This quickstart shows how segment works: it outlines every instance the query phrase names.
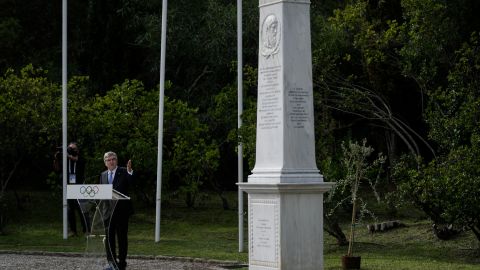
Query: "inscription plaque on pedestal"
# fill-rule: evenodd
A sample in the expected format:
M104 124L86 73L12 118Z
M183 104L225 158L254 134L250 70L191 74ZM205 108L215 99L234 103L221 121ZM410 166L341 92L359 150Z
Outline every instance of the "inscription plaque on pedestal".
M279 200L274 198L275 199L249 199L249 228L251 232L249 241L250 249L254 252L250 252L250 263L260 266L273 267L277 267L279 263L279 236L278 232L279 218Z

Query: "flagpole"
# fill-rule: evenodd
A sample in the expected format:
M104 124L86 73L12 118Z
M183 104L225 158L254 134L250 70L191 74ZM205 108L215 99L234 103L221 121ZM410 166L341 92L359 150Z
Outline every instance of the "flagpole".
M162 7L162 17L161 44L160 69L159 104L158 136L157 155L157 178L156 201L156 211L155 234L155 242L159 243L160 239L160 235L161 195L162 175L163 135L164 102L165 61L166 43L167 17L167 0L163 0Z
M68 237L67 206L66 192L67 184L67 0L62 0L62 147L62 152L63 164L62 168L63 190L63 198L62 202L63 210L63 239L67 239Z
M238 118L238 131L242 125L242 121L241 116L243 112L243 56L242 46L243 48L242 35L242 0L237 0L237 67L237 86L238 90L237 95L238 100L237 104ZM238 192L238 212L239 220L238 218L239 241L239 252L244 252L244 243L243 238L244 230L243 197L243 193L239 187ZM238 147L238 181L239 183L243 182L243 146L242 142L239 142Z

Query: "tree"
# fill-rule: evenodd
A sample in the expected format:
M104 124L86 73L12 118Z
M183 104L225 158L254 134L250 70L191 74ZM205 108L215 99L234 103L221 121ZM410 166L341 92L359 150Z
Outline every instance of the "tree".
M367 159L373 152L373 148L366 146L366 140L363 140L362 144L349 142L346 147L343 143L344 158L342 161L343 165L346 170L346 174L344 178L337 182L337 187L333 188L350 188L349 196L351 200L352 206L351 224L349 238L348 256L352 256L355 233L355 229L357 222L357 209L361 211L358 220L361 220L362 216L365 212L369 212L366 208L366 203L360 196L358 192L362 181L367 180L378 201L379 197L376 191L376 186L379 180L380 174L382 170L381 165L385 162L385 158L380 154L370 165ZM369 171L377 169L378 171L374 180L368 177Z
M141 82L134 80L127 80L123 83L115 86L103 96L97 95L91 103L83 104L79 114L79 136L85 143L89 167L88 171L90 175L95 175L103 169L102 157L104 152L111 150L117 152L123 163L132 158L135 169L140 174L138 186L145 200L153 202L156 181L157 153L158 93L156 89L146 91ZM217 145L209 135L208 128L198 120L197 109L189 107L187 103L165 97L163 160L163 190L168 193L179 193L184 197L187 204L192 207L203 183L210 181L211 173L217 169L219 156ZM172 86L167 82L167 92Z
M35 66L40 66L51 71L55 71L59 70L60 59L61 13L61 2L55 1L48 2L33 0L28 2L20 2L9 0L1 0L0 5L0 72L2 74L10 68L19 70L31 63ZM46 76L55 76L56 72L49 72Z
M19 168L33 168L28 164L37 163L41 167L43 158L50 150L50 143L60 126L60 95L59 86L50 82L46 77L46 72L40 69L36 69L29 65L21 70L19 74L12 70L8 70L0 79L0 131L0 147L3 151L0 151L0 234L5 224L6 213L8 209L6 205L6 192L9 185L15 179L19 180L19 174L28 175L28 171Z
M480 171L478 167L480 148L480 130L477 125L480 114L480 79L478 75L480 67L480 58L478 52L480 50L479 37L478 33L473 33L469 43L465 43L456 54L456 64L450 71L446 87L440 87L429 92L430 101L427 113L427 120L430 126L430 136L439 146L439 156L434 160L417 171L413 170L407 172L402 187L405 195L412 200L427 213L434 223L438 225L454 225L471 229L480 242Z
M423 147L428 149L429 145L424 138L423 128L425 124L420 117L422 105L421 94L414 85L414 81L407 78L402 74L400 50L405 46L405 24L403 24L399 1L360 1L348 3L344 8L335 10L332 16L326 20L320 17L314 19L317 31L314 35L314 68L316 75L314 81L322 105L335 112L328 113L334 121L332 128L341 137L352 131L357 136L367 137L376 142L375 148L385 151L389 157L389 162L393 163L402 152L407 150L417 155L423 154Z
M358 222L367 214L373 216L373 213L367 208L366 197L366 192L360 193L359 188L367 184L371 189L377 200L380 201L380 196L377 192L377 187L382 179L383 165L387 159L380 152L377 158L372 161L368 159L375 150L371 147L366 145L366 140L364 139L361 144L353 141L342 142L342 154L337 158L340 160L337 164L331 159L321 164L327 167L324 173L327 181L336 182L336 185L327 194L324 199L325 211L325 230L331 235L336 238L339 245L344 245L349 243L348 256L352 256L355 228ZM339 220L342 214L340 210L347 205L351 208L351 224L349 237L349 241L347 242L345 235L339 225ZM356 216L358 211L361 216Z
M220 155L218 146L215 140L209 137L209 128L200 122L197 116L198 109L188 108L186 103L179 101L172 101L172 105L170 109L170 120L172 124L170 128L175 130L172 140L173 145L171 146L170 155L172 170L172 177L171 181L177 181L176 185L179 186L179 193L184 196L187 206L194 207L197 198L201 190L201 187L204 182L209 182L211 187L213 173L218 167Z

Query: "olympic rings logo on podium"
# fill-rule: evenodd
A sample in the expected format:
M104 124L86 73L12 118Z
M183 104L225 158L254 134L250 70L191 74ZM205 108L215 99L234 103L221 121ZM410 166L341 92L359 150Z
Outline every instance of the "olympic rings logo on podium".
M84 197L92 197L92 198L97 194L99 190L98 186L84 186L80 187L80 193L83 194Z

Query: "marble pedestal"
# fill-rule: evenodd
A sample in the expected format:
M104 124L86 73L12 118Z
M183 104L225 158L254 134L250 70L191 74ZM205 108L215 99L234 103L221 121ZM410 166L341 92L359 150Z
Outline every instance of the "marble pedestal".
M288 184L284 183L270 184L239 183L240 188L248 194L249 270L323 270L323 193L331 189L332 183L321 183Z

